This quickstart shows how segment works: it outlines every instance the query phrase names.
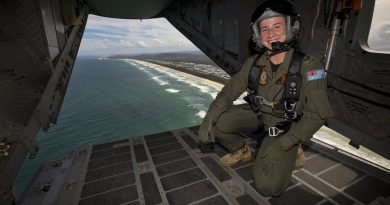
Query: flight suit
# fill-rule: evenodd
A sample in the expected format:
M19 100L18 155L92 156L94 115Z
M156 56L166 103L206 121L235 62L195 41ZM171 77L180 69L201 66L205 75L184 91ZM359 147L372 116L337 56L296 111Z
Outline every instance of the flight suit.
M323 73L323 67L319 59L305 55L301 68L302 81L300 99L297 103L295 112L301 116L300 120L292 123L291 127L287 132L274 137L267 136L264 138L256 159L253 172L255 186L258 191L265 196L275 196L279 195L287 188L295 163L298 142L299 143L312 137L315 132L322 126L327 118L333 115L327 96L326 79L324 76L320 76L316 73ZM257 56L255 55L246 60L237 74L232 77L217 96L214 102L211 104L207 114L200 127L198 134L199 140L204 143L214 142L216 137L223 146L227 148L230 152L236 151L244 146L244 142L239 133L246 131L254 132L260 127L266 130L285 120L284 118L279 116L281 110L275 111L271 106L261 105L261 120L258 120L255 113L248 104L238 105L233 105L233 101L237 99L248 87L248 76L253 63ZM259 66L263 66L269 82L263 86L259 85L258 95L262 96L268 101L278 102L282 96L284 91L284 84L279 83L281 77L287 73L294 50L290 49L286 54L285 59L273 75L268 54L261 56L257 63Z

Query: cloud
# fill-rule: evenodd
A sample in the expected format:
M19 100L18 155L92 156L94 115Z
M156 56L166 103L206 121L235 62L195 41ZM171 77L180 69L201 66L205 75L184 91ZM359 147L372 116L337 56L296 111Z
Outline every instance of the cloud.
M390 13L389 14L388 10L390 7L390 1L386 0L376 0L374 12L368 40L368 43L371 48L375 50L382 51L390 51Z
M148 43L147 45L146 43L142 41L138 41L137 44L138 45L140 45L138 46L144 48L148 47Z
M197 48L183 35L178 31L164 18L141 20L114 19L90 15L87 22L86 29L84 33L79 52L80 55L102 55L125 54L149 53L156 52L176 51L185 50L197 50Z
M384 21L374 29L372 29L370 34L368 42L371 48L382 51L390 51L390 21L388 22L386 22Z

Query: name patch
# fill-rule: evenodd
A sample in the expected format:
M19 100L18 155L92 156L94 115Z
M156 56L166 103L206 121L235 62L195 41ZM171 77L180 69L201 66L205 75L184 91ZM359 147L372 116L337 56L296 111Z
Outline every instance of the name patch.
M325 78L325 73L324 69L317 69L319 70L314 70L307 72L307 80L310 81L317 80Z

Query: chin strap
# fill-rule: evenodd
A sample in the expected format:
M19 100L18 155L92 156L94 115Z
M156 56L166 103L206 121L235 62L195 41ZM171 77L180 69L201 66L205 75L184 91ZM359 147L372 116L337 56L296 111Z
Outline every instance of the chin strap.
M280 53L282 53L288 51L292 48L292 46L290 42L282 42L276 41L278 42L273 42L271 43L272 49L270 54L268 55L271 57Z

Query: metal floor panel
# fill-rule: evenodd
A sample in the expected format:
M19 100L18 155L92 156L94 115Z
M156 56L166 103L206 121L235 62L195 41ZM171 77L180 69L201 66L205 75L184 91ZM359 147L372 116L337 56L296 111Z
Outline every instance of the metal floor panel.
M74 204L144 204L148 205L155 204L238 204L242 205L259 204L268 204L272 205L285 204L293 205L312 204L384 204L389 201L390 193L389 173L384 172L374 167L369 167L374 171L371 173L360 169L365 164L352 158L345 158L341 161L324 152L327 148L312 142L303 147L307 160L303 169L294 171L289 187L280 197L263 197L255 190L252 176L253 160L238 164L230 168L221 167L218 161L219 157L227 152L218 145L214 153L204 154L199 151L196 146L196 133L197 127L192 127L146 136L136 137L103 144L90 146L87 150L87 159L84 166L80 169L81 177L73 197ZM58 204L65 204L66 199L60 196L67 190L63 188L57 199ZM247 137L245 141L253 147L254 141ZM375 173L381 173L385 180L381 180ZM66 179L63 187L67 187Z

